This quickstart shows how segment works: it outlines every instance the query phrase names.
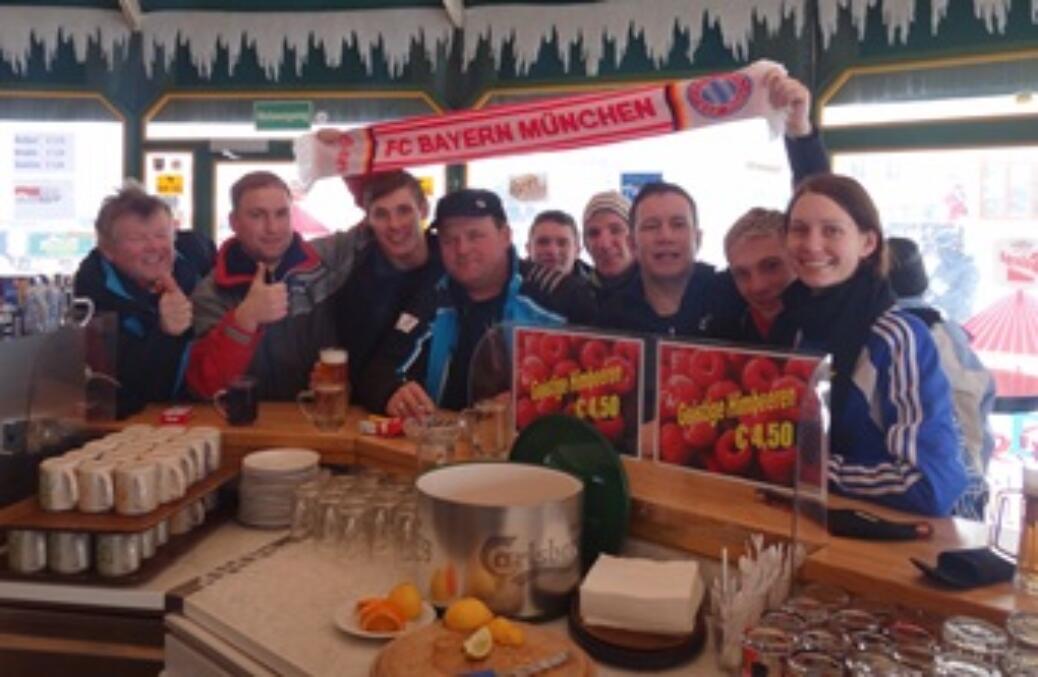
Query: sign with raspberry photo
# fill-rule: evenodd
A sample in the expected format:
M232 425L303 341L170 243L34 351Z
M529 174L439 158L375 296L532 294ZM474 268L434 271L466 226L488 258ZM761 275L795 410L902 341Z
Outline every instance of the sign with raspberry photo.
M659 394L656 407L656 461L781 487L793 487L799 454L800 458L800 482L824 486L823 475L828 453L822 422L822 404L817 392L828 387L828 361L822 356L748 350L665 341L658 342L656 371Z
M523 327L514 329L513 392L516 430L521 430L539 417L551 414L569 414L588 421L613 443L619 453L637 456L642 428L639 424L642 403L644 360L644 340L603 334Z

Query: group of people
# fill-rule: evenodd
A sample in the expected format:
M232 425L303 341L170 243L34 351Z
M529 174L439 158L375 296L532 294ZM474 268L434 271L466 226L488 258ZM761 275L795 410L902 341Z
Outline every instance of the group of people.
M262 399L291 399L305 387L322 346L345 346L356 400L371 410L406 417L469 404L469 361L488 328L503 322L539 326L575 325L685 337L709 337L768 346L814 348L833 354L830 483L836 490L916 512L938 515L961 509L971 475L965 435L932 326L912 311L898 307L888 277L888 248L873 200L854 179L829 173L827 156L809 119L809 94L799 82L779 74L767 81L773 104L788 111L786 144L796 189L785 212L753 208L733 225L724 240L729 269L721 272L696 259L703 232L693 195L676 183L645 184L631 202L614 190L593 195L578 221L560 209L539 213L530 229L525 258L519 258L501 199L491 191L464 188L441 197L432 213L418 180L403 170L346 182L366 214L361 225L306 242L292 229L290 188L272 172L251 172L232 186L231 237L216 251L195 233L174 231L169 207L138 187L127 187L105 201L97 217L98 244L76 274L76 292L119 314L119 412L128 413L148 403L185 397L208 398L242 374L254 376ZM592 264L578 259L584 247Z

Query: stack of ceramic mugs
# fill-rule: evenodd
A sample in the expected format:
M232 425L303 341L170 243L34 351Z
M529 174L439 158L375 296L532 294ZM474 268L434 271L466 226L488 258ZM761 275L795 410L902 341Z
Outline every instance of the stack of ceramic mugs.
M53 512L77 510L86 513L114 513L131 516L147 514L161 505L182 499L192 484L200 481L221 466L221 440L219 428L134 425L56 457L45 460L39 466L38 500L42 509ZM107 533L95 534L54 531L14 530L8 533L9 566L14 572L31 573L46 568L56 573L80 573L90 568L92 551L98 573L109 576L125 575L135 571L174 535L186 533L204 521L206 511L216 507L214 492L204 498L186 505L152 528L138 533Z
M320 456L317 452L303 449L272 449L251 453L243 459L239 495L239 520L246 525L271 528L286 527L291 524L295 489L300 485L313 480L318 477Z

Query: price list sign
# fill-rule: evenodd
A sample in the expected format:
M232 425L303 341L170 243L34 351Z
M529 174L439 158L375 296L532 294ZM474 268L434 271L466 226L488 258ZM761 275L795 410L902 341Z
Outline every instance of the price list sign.
M536 328L516 328L514 336L513 367L513 392L516 429L521 430L539 417L551 414L568 414L589 422L614 444L620 453L638 456L642 431L639 420L642 407L644 348L644 340L612 335Z
M14 163L13 167L15 175L26 174L38 175L43 174L71 174L74 169L73 146L73 136L66 134L44 134L22 133L14 135Z
M656 371L660 391L656 406L656 460L662 463L784 487L793 486L799 454L802 480L819 483L827 454L822 427L822 404L817 392L827 387L828 365L822 356L756 351L663 341L658 344Z

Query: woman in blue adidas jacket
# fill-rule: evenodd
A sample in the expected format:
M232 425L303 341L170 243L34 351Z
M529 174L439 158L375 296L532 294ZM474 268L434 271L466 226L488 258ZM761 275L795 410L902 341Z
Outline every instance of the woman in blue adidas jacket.
M786 212L787 244L798 279L786 292L783 331L800 347L821 349L833 355L829 481L835 491L905 510L934 516L947 515L966 486L949 384L940 366L937 349L925 324L897 307L887 277L885 241L876 207L863 187L850 177L826 174L811 177L798 186Z

